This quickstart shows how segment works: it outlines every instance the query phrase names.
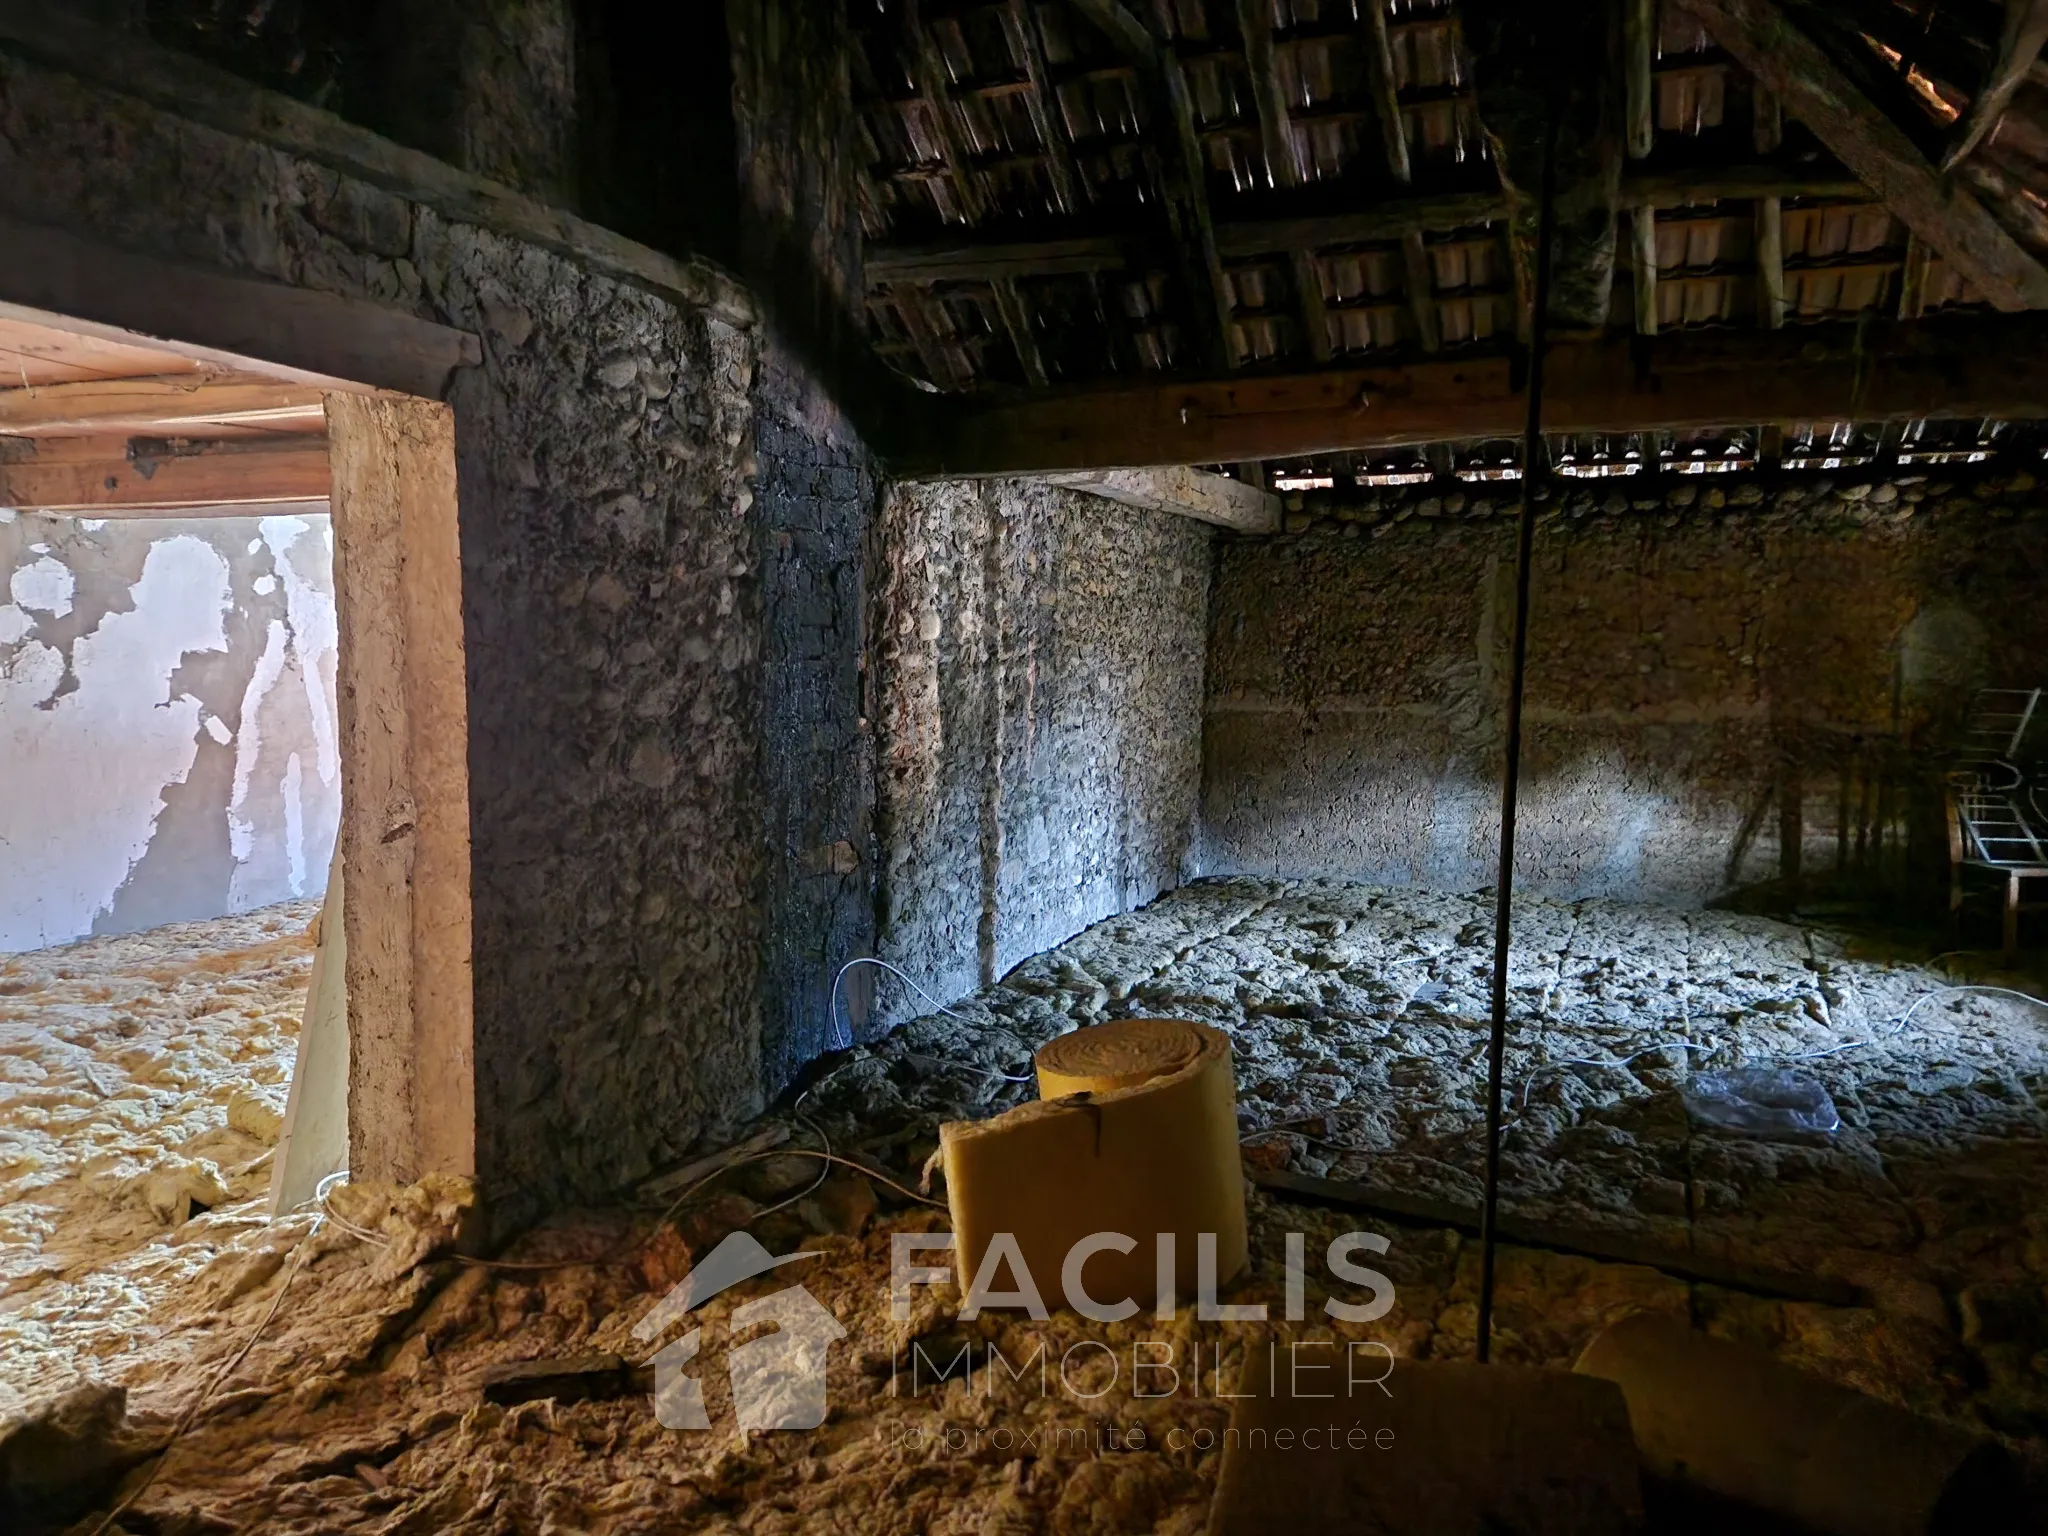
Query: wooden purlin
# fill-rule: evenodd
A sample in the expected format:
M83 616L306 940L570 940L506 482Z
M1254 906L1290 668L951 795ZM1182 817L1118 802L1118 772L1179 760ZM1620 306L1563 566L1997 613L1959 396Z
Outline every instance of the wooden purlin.
M974 476L1275 459L1512 434L1526 405L1510 357L1470 355L1287 375L1244 375L1200 381L1124 381L981 405L962 400L934 418L924 442L883 445L892 472L909 476ZM1936 326L1887 322L1769 332L1694 331L1560 343L1553 348L1545 410L1555 432L1597 433L1714 428L1737 422L1943 418L2026 418L2048 414L2048 326L2042 317L1955 318Z
M988 281L992 275L1053 276L1164 262L1166 254L1144 235L1104 231L1043 238L981 241L968 234L912 244L879 243L869 248L865 261L870 282ZM1443 233L1496 222L1505 217L1505 204L1498 191L1463 191L1395 197L1344 212L1220 221L1213 226L1218 253L1224 259L1390 241L1416 233ZM1623 209L1759 199L1869 197L1869 190L1853 175L1803 166L1762 162L1676 171L1637 171L1624 175L1620 201Z

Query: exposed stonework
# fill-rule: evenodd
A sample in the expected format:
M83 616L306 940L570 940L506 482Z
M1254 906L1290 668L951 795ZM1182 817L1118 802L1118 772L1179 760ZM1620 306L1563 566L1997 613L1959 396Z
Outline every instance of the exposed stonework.
M760 528L763 623L760 773L767 847L762 966L762 1061L768 1092L779 1092L808 1060L830 1047L828 993L837 970L849 957L874 953L875 937L874 739L866 698L867 559L880 488L866 451L779 351L769 351L756 394L757 513Z
M1198 728L1211 538L1206 526L1024 481L893 485L884 504L878 627L882 731L879 799L883 842L883 952L942 998L994 979L1018 961L1100 918L1142 903L1179 880L1192 834L1199 766ZM888 1017L905 1017L904 994L884 983Z
M1647 492L1626 480L1565 482L1538 516L1518 878L1547 893L1695 902L1798 872L1809 884L1843 870L1864 890L1937 891L1946 854L1939 799L1940 756L1972 687L2048 682L2048 618L2036 600L2048 559L2033 477L2009 472L1961 488L1948 480L1789 476L1780 484L1676 476ZM1337 875L1465 889L1490 879L1497 831L1499 723L1506 688L1516 487L1481 485L1318 498L1288 517L1295 536L1223 544L1214 606L1205 769L1203 871Z
M607 1534L697 1526L876 1530L1202 1531L1216 1474L1230 1382L1247 1352L1296 1339L1371 1341L1399 1358L1470 1358L1479 1278L1478 1244L1453 1232L1258 1196L1250 1202L1253 1272L1224 1299L1269 1308L1265 1323L1140 1315L1115 1325L997 1308L966 1321L952 1287L915 1287L907 1319L890 1315L891 1236L944 1228L945 1216L839 1170L809 1196L810 1166L777 1156L739 1170L671 1234L624 1262L568 1263L629 1248L629 1222L585 1212L532 1235L507 1257L560 1267L505 1272L411 1263L427 1246L410 1221L378 1220L377 1191L351 1191L346 1217L371 1226L374 1248L329 1225L269 1328L139 1501L136 1516L164 1528L206 1519L269 1530L551 1522ZM1509 1244L1500 1251L1494 1345L1503 1361L1565 1366L1602 1326L1639 1310L1666 1312L1873 1395L2041 1450L2048 1417L2037 1294L2048 1267L2041 1208L2044 1057L2035 1013L1999 998L1932 999L1899 1029L1893 1021L1944 977L1920 963L1844 955L1841 935L1752 918L1539 900L1521 903L1511 1083L1548 1062L1508 1138L1510 1203L1715 1257L1774 1257L1863 1287L1867 1305L1797 1303ZM1246 1127L1313 1115L1259 1156L1466 1200L1475 1187L1489 904L1479 896L1233 879L1198 883L1031 960L1001 984L852 1055L817 1087L807 1109L834 1138L912 1186L937 1118L988 1113L1020 1091L989 1073L1019 1073L1032 1046L1078 1024L1155 1009L1211 1020L1231 1033ZM688 1261L740 1222L774 1253L805 1247L818 1257L717 1296L691 1314L710 1433L663 1430L646 1394L504 1406L478 1400L485 1365L605 1350L646 1358L632 1333ZM187 1277L120 1352L139 1424L158 1426L261 1322L304 1226L208 1223L177 1254ZM735 1440L726 1360L738 1308L796 1278L847 1330L827 1353L830 1417L820 1431ZM1689 1038L1724 1060L1778 1061L1877 1031L1878 1046L1809 1061L1840 1100L1845 1126L1823 1143L1758 1141L1689 1126L1678 1101ZM1285 1233L1302 1233L1309 1256L1358 1229L1385 1235L1394 1309L1370 1324L1325 1318L1326 1275L1311 1259L1305 1324L1283 1321ZM1561 1061L1607 1059L1657 1046L1625 1069ZM1140 1377L1135 1360L1181 1368Z
M444 216L353 179L7 57L0 69L0 210L152 254L374 300L482 335L486 360L454 381L468 648L480 1171L504 1212L613 1189L761 1103L757 977L761 859L756 774L758 606L750 499L754 339L650 289L597 276L552 253Z

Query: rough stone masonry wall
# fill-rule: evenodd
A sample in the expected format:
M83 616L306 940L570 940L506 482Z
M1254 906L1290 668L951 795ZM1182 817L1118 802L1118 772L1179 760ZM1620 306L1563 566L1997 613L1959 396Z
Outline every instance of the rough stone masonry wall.
M1022 481L891 485L881 514L876 650L881 671L878 794L882 852L882 953L941 999L973 989L1094 922L1147 901L1181 879L1193 836L1200 771L1199 734L1212 533L1199 523ZM895 1020L927 1009L893 982L882 985L880 1019Z
M370 300L482 335L485 361L454 380L468 656L480 1171L503 1211L608 1191L748 1114L762 1099L757 979L761 840L756 774L759 599L755 526L748 509L755 340L654 290L602 277L561 256L443 215L308 161L193 123L12 56L0 56L0 211L161 257Z
M336 632L330 523L323 502L245 517L84 519L0 511L0 877L0 954L225 915L324 891L338 828L341 787L336 732Z
M1946 857L1939 787L1941 756L1974 687L2048 685L2048 529L2032 474L1786 477L1774 482L1675 477L1648 489L1622 481L1569 482L1542 508L1537 534L1517 878L1550 893L1692 904L1790 875L1928 894ZM1216 577L1205 745L1202 872L1327 875L1468 890L1493 881L1498 821L1499 744L1512 610L1514 485L1360 493L1297 509L1280 537L1226 541Z
M875 952L874 751L866 701L865 568L879 490L875 469L857 438L779 349L768 350L756 396L757 488L763 611L760 774L767 848L762 967L762 1065L768 1093L784 1089L806 1062L832 1046L827 1022L832 977L848 957Z

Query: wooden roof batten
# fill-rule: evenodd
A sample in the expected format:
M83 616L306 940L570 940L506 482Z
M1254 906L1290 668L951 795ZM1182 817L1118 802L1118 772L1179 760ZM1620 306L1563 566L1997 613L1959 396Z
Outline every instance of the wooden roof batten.
M865 273L879 302L901 308L909 341L893 347L939 388L913 441L877 444L891 466L918 473L1052 472L1261 459L1482 435L1513 367L1514 335L1533 249L1532 55L1564 45L1601 54L1585 75L1574 142L1611 145L1566 170L1579 243L1560 268L1581 381L1577 420L1614 431L1634 425L1792 422L1869 404L1874 416L2048 415L2036 369L2007 357L2027 334L1968 325L1970 308L2048 309L2048 209L2024 156L2040 146L2039 188L2048 189L2048 0L2010 0L2000 36L1898 26L1908 0L1606 0L1595 8L1452 0L1390 12L1387 0L1175 0L890 0L876 26L912 23L908 77L935 121L973 101L1005 107L1014 125L1003 158L972 128L935 136L947 182L966 189L936 236L905 182L869 226ZM956 336L924 306L981 315L986 339ZM1907 374L1865 398L1857 371L1897 366ZM1036 163L1039 201L1016 199L1014 167ZM1102 116L1091 92L1128 90L1129 107ZM1957 411L1935 396L1942 369L1957 381ZM1821 391L1796 402L1772 367ZM1697 230L1738 229L1717 257ZM1445 155L1442 124L1478 124ZM1855 330L1882 339L1845 363ZM1905 341L1900 324L1953 333Z

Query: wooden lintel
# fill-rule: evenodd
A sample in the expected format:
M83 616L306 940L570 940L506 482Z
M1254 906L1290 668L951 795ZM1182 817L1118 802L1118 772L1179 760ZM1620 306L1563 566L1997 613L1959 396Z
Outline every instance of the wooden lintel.
M1480 437L1515 435L1527 405L1508 356L1434 357L1403 365L1067 390L1008 402L935 402L924 442L898 444L887 454L892 472L909 477L979 476L1274 459ZM1545 427L1554 433L1713 428L1731 423L2048 416L2048 320L1955 318L1936 326L1890 323L1755 333L1690 332L1556 344L1546 362Z
M324 437L307 434L210 442L39 439L35 455L0 464L0 504L27 510L84 512L123 507L166 510L201 507L218 508L323 500L329 495L328 452Z
M864 254L865 276L871 284L988 280L997 275L1054 276L1166 263L1172 256L1146 233L1067 234L1042 240L978 241L971 238L870 246ZM1213 236L1221 258L1240 259L1304 249L1396 242L1414 233L1445 232L1490 224L1505 217L1505 201L1497 190L1393 198L1352 212L1215 223ZM1665 208L1767 197L1871 197L1871 192L1853 175L1759 162L1690 171L1625 172L1619 201L1622 208Z
M1835 157L1878 192L1889 208L1996 307L2005 311L2048 307L2048 273L1974 197L1945 180L1910 137L1851 80L1842 67L1771 0L1677 0L1704 24L1716 42L1783 102L1785 110L1806 124Z
M481 338L367 301L165 262L79 238L71 233L0 218L0 303L12 317L158 348L237 372L256 367L303 384L324 388L385 388L432 398L444 393L453 370L481 363Z
M317 433L324 432L323 396L319 389L256 377L195 374L144 378L122 378L0 389L0 435L79 435L109 432L160 433L202 425L237 426Z
M1271 533L1280 527L1280 498L1257 486L1222 475L1181 466L1140 469L1087 471L1041 476L1048 483L1091 494L1130 506L1187 517L1246 533Z

